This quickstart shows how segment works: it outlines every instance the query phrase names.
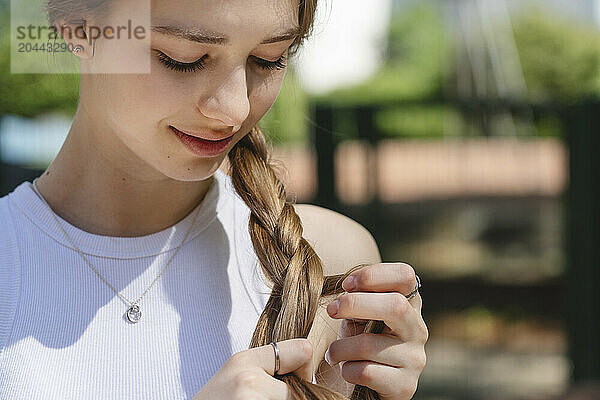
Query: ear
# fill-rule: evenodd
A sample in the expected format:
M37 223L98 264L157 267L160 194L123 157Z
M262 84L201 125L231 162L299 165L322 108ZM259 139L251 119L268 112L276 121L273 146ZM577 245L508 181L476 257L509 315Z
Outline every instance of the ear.
M86 25L86 21L85 19L80 23L74 23L61 20L57 25L57 29L67 44L68 48L77 56L85 60L89 59L93 56L94 50L94 43L89 26ZM73 52L73 50L79 45L82 51Z

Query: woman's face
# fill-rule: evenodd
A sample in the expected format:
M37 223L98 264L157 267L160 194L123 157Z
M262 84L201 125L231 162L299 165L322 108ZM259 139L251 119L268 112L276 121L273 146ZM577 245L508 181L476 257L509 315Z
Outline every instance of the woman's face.
M151 37L146 43L129 41L126 45L127 56L123 56L123 42L100 37L95 45L94 55L82 68L82 87L81 100L96 129L94 140L101 142L104 148L119 152L131 168L138 168L140 173L156 171L173 179L188 181L205 179L217 169L233 146L257 123L273 104L280 90L285 73L285 57L293 38L262 44L269 39L298 27L297 11L290 0L152 0L150 6L152 31L146 33ZM183 145L171 127L190 133L211 135L211 129L215 138L223 138L234 135L226 150L216 155L197 155ZM111 63L128 62L132 65L145 56L150 58L150 73L98 74L83 74L85 68L93 72ZM186 39L168 33L174 29L200 30L228 38L222 43L205 43ZM143 0L117 1L113 4L112 13L122 16L135 12ZM179 71L178 63L195 63Z

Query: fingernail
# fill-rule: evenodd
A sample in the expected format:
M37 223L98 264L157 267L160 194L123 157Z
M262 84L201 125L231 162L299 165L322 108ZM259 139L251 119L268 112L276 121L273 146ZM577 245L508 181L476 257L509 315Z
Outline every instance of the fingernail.
M339 300L336 299L327 306L327 310L329 314L333 316L336 315L339 309Z
M335 365L334 364L330 358L329 347L328 347L326 352L324 356L325 359L327 363L331 366Z
M342 283L342 287L347 291L352 290L356 288L356 277L354 276L349 276L345 278L345 279Z

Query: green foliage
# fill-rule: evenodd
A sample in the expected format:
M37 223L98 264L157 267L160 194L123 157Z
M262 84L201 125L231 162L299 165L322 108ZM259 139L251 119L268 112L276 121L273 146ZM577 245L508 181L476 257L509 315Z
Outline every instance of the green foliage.
M513 27L518 50L527 84L533 100L563 99L567 100L600 92L600 33L596 30L538 8L533 8L521 14L515 21Z

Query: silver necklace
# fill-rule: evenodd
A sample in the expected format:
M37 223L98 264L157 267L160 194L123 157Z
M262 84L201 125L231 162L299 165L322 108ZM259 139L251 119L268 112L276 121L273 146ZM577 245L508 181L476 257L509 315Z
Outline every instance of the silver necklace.
M37 188L36 182L38 178L33 180L33 187L35 191L41 199L46 205L50 211L54 219L66 237L80 255L97 275L101 279L124 301L130 305L125 314L128 321L132 323L137 323L141 318L141 312L139 307L137 304L140 300L149 290L160 277L180 249L195 223L197 217L199 213L201 206L198 206L198 210L196 212L193 220L186 234L174 253L167 263L153 281L137 300L133 302L127 299L108 282L102 276L83 254L79 248L75 244L63 228L52 209L41 194Z

